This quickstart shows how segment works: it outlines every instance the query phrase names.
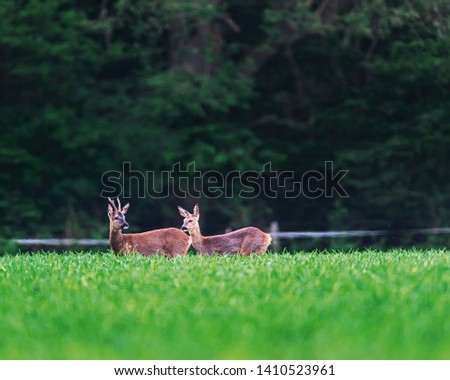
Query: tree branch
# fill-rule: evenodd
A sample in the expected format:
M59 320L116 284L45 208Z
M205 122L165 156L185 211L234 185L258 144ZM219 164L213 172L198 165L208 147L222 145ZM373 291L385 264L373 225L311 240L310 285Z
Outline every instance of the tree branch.
M108 14L108 4L109 0L102 0L100 5L99 18L99 19L104 20L107 18ZM104 37L105 45L107 49L111 48L112 44L112 31L113 30L109 29L105 31Z
M229 17L229 15L222 13L224 14L220 14L216 17L223 21L236 33L240 33L241 30L238 24L233 20Z

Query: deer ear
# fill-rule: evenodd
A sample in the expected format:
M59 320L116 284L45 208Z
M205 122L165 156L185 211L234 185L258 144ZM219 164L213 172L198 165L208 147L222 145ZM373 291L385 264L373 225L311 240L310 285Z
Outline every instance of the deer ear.
M121 212L122 210L122 214L126 214L130 205L130 203L128 203L122 208Z
M193 214L198 217L199 215L199 207L197 203L194 207L194 211Z
M108 215L111 219L112 218L114 211L111 205L109 203L108 206Z
M179 206L177 206L180 214L181 216L186 218L187 216L188 218L189 214L186 210Z

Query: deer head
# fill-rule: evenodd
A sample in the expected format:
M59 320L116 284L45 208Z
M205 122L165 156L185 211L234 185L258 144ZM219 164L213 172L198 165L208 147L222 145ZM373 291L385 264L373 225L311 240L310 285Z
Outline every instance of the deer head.
M116 207L115 202L109 198L108 199L110 203L108 206L108 216L110 220L110 224L112 228L116 230L127 229L130 225L126 222L125 215L128 210L130 204L128 203L122 208L118 197L117 200L118 207Z
M190 213L186 210L179 206L178 207L179 212L182 217L184 217L183 224L181 228L182 231L189 232L190 235L192 233L190 232L199 228L198 219L199 221L199 207L197 203L194 207L193 214Z

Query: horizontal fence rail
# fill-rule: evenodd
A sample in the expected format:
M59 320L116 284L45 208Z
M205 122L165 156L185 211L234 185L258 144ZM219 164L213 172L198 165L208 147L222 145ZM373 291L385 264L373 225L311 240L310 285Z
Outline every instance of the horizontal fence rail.
M290 232L272 232L270 233L272 237L283 239L284 238L288 239L303 238L335 238L333 237L342 238L348 237L379 236L399 235L406 234L423 234L427 235L444 234L450 233L450 228L429 228L427 229L396 230L361 230L339 231L302 232L298 232L294 231Z
M83 246L95 246L108 245L110 240L104 239L12 239L13 242L19 245L38 246L42 245L49 246L74 246L78 245Z
M429 235L446 234L450 233L450 227L446 227L444 228L432 228L422 229L400 230L360 230L338 231L320 231L304 232L290 231L284 232L271 229L270 234L274 239L294 239L317 238L337 238L358 237L362 237L366 236L371 237L396 235L407 234L420 234ZM104 246L109 245L109 240L105 239L12 239L13 242L19 245L30 246Z

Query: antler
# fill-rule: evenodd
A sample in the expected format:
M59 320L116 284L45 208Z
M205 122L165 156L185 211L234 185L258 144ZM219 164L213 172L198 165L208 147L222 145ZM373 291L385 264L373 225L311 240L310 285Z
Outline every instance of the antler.
M117 199L118 205L118 209L121 210L122 210L121 203L119 197L115 198Z
M119 211L118 210L116 206L115 203L112 199L108 197L108 199L110 203L115 211ZM120 205L120 202L119 203Z

